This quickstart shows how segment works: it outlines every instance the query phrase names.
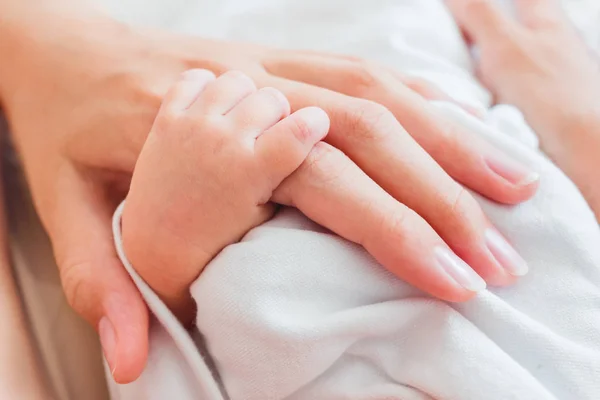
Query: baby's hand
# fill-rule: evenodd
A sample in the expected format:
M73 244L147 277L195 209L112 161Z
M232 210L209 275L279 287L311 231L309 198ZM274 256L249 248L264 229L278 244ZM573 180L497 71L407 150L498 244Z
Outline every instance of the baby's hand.
M305 108L290 115L290 105L282 93L272 88L257 89L251 79L239 72L228 72L216 79L211 72L204 70L190 70L183 75L166 96L136 165L122 220L123 239L125 251L134 268L183 322L187 323L193 318L194 306L188 289L210 260L227 245L237 242L250 229L266 221L273 215L274 207L269 201L273 192L283 180L299 167L312 149L329 131L329 118L320 108Z

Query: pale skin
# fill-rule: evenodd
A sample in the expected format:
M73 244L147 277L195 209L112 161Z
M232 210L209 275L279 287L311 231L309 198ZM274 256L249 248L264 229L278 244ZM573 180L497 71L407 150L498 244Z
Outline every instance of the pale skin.
M154 144L154 155L169 172L168 178L154 160L147 160L144 149L138 162L131 188L129 202L125 212L123 226L126 250L139 273L159 294L184 323L189 323L193 316L193 303L189 293L189 286L211 258L227 244L234 243L249 229L268 218L272 214L266 213L257 218L249 220L240 217L236 202L214 200L214 188L227 183L222 189L222 198L249 199L248 204L255 204L256 186L244 176L236 176L237 166L245 160L222 159L202 151L203 135L211 135L210 128L198 123L194 129L200 137L197 148L190 146L177 148L169 154L162 151ZM530 25L538 22L535 18L555 18L552 35L533 35L537 32L518 31L518 25L487 1L470 5L463 1L449 4L460 20L465 21L467 32L473 35L474 43L482 46L481 76L501 101L511 102L514 98L538 132L542 133L542 145L562 166L575 153L568 151L553 152L567 144L589 138L593 140L579 144L599 150L595 137L577 129L582 110L595 105L595 93L599 94L597 66L558 9L550 2L522 5L520 13L530 13ZM585 178L594 174L592 170L582 176L572 175L596 211L598 206L594 201L593 192L598 187ZM490 24L480 24L492 38L487 42L479 42L483 34L471 27L470 21L483 21L486 17L495 20ZM567 96L572 102L548 103L531 94L540 90L557 100ZM214 172L206 169L210 165L226 165L218 170L230 179L215 181ZM194 163L191 169L182 154L191 153L195 158L207 160L215 159L208 163ZM506 28L548 43L527 42L528 37L504 35ZM178 124L162 127L165 137L176 137ZM573 49L573 54L567 57L554 50L557 45ZM255 103L255 114L264 113L268 105L263 102ZM561 129L572 129L573 136L569 138L558 136ZM557 69L553 74L542 74L544 64ZM562 80L561 75L578 77L580 83ZM516 62L512 70L494 67L498 65L504 66L508 62ZM241 124L233 128L243 132L249 129ZM524 52L517 52L524 43L529 45ZM185 170L180 180L176 176L180 168ZM494 83L496 79L504 79L504 86ZM166 192L161 182L170 181ZM277 162L266 166L277 170ZM519 59L515 54L534 56ZM270 197L271 186L263 196ZM241 188L241 192L237 190L232 194L231 188ZM591 83L592 90L585 86L585 82ZM579 161L578 168L587 167ZM467 17L460 13L474 13ZM240 91L246 81L242 79ZM493 50L484 46L496 46ZM528 93L530 97L523 97L523 93ZM189 177L190 170L195 179Z
M149 138L136 167L123 222L125 249L138 272L163 298L184 323L189 323L193 316L193 304L188 288L205 266L225 245L233 243L251 228L264 221L271 213L244 212L236 200L256 205L256 182L236 173L246 160L214 153L206 142L220 130L205 125L206 114L200 112L192 130L200 136L196 147L187 142L170 152L159 148L152 132L161 131L166 138L176 138L181 127L176 123L166 126L160 123L166 111L161 111ZM588 179L596 173L587 163L596 161L592 155L599 150L600 124L584 126L588 122L600 119L596 107L600 100L600 75L597 63L592 58L555 4L550 1L522 4L520 9L521 24L529 24L527 28L507 16L491 2L473 2L456 1L448 4L482 51L481 76L502 102L514 100L541 135L543 148L561 165L574 166L583 174L571 174L597 213L598 205L595 194L599 186ZM250 94L248 79L233 79L225 74L221 88ZM252 130L253 119L239 119L229 128L242 132ZM268 109L274 105L264 101L254 101L253 115L269 114ZM283 147L281 157L266 165L267 169L280 170L279 162L288 158ZM268 199L281 181L268 187L261 197ZM557 46L572 49L569 57L555 50ZM562 151L565 146L578 146L583 152ZM195 161L191 168L185 157L186 153L203 162ZM199 97L203 103L218 96L204 94ZM146 156L150 145L154 150L153 157ZM254 94L246 102L265 97ZM569 159L574 154L579 155L576 163ZM428 247L420 236L420 247ZM554 100L540 101L540 92L543 97ZM275 103L281 117L281 104ZM179 86L190 83L183 79ZM232 197L235 201L221 201ZM285 190L285 182L279 190ZM302 126L309 126L308 120ZM285 99L281 93L278 98Z
M457 21L472 42L480 48L481 56L479 67L479 77L496 96L497 101L514 104L522 110L527 120L540 137L542 148L577 185L600 221L600 96L600 64L596 55L591 53L567 19L556 0L516 0L517 19L511 17L489 0L445 0Z
M228 72L217 78L208 70L191 70L184 73L168 92L136 164L123 216L122 226L126 251L140 275L162 298L175 314L186 324L193 319L194 305L189 293L189 287L209 261L227 245L238 241L247 231L269 219L274 213L273 193L305 160L315 145L325 137L329 129L329 119L323 110L314 107L304 108L290 115L290 106L284 95L274 88L257 89L252 80L240 72Z
M134 167L167 89L188 69L205 68L219 75L228 70L241 70L260 87L275 87L288 98L292 111L315 105L328 113L331 126L325 144L317 146L274 196L272 200L299 208L306 215L344 237L362 245L387 268L404 279L442 299L465 302L475 294L442 269L434 256L440 245L452 251L490 284L509 284L515 280L515 265L503 265L490 250L489 233L495 231L474 200L457 181L496 201L513 205L534 195L537 175L466 132L441 120L426 100L398 75L370 63L335 56L302 52L282 52L259 46L206 40L126 27L76 0L32 1L0 0L1 35L0 48L0 61L0 98L22 158L38 211L53 242L67 299L93 326L100 327L101 341L117 382L129 382L141 374L147 354L148 315L144 303L115 255L110 230L111 211L126 194ZM421 236L427 246L417 246L401 239Z

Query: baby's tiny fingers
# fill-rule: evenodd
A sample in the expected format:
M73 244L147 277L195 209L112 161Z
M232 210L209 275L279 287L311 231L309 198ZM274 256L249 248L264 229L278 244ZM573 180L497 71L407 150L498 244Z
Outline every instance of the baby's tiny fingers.
M307 107L296 112L276 124L258 137L255 148L256 154L262 164L268 180L269 190L274 190L283 180L297 169L304 161L315 144L322 140L328 133L330 121L327 115L322 109L315 107Z
M272 127L283 118L287 117L290 113L290 105L287 99L279 90L270 87L266 87L260 89L243 100L229 112L225 115L232 119L239 126L243 126L244 128L241 133L249 133L255 137L259 136L263 131Z
M237 71L228 71L206 86L205 90L200 94L194 103L190 108L192 112L200 114L209 114L222 115L227 113L245 98L253 93L257 90L254 81L244 73Z
M202 69L192 69L182 73L179 79L171 88L164 97L160 112L161 114L168 113L179 113L185 111L195 101L198 96L204 89L208 83L215 80L215 75L210 71Z

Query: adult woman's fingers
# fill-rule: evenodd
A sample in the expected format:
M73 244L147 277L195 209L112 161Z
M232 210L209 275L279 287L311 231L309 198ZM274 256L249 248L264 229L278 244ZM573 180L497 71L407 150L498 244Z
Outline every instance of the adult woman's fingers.
M442 101L455 104L478 119L484 119L486 111L484 107L478 107L458 101L432 83L422 78L408 76L394 71L390 71L396 78L410 89L424 98L431 101Z
M388 108L420 145L453 177L470 188L495 201L512 204L527 200L535 193L539 176L534 172L512 160L481 138L473 135L454 123L442 119L428 102L410 90L392 73L376 66L334 57L285 55L280 57L276 56L265 61L266 69L275 75L328 89L351 96L374 101ZM294 95L288 92L288 97L301 99L303 94Z
M111 228L111 216L113 210L103 191L94 185L90 185L80 172L69 166L62 169L58 184L61 185L49 228L65 294L71 306L93 326L98 330L105 357L115 380L120 383L127 383L136 379L144 370L148 349L148 312L139 292L123 267L115 252Z
M284 181L274 194L273 200L279 203L296 207L310 218L349 240L361 245L383 265L396 275L417 287L437 297L450 301L464 301L470 299L476 292L485 289L485 282L463 261L453 252L427 223L414 212L394 199L340 151L322 141L314 147L309 156L299 169Z
M489 241L488 236L497 239L501 238L486 218L476 201L439 166L406 132L391 113L384 107L374 102L355 98L301 83L279 79L271 83L286 94L294 109L308 104L316 104L327 112L331 120L331 127L326 141L345 153L370 177L393 197L423 217L440 235L457 254L491 284L504 285L514 281L514 276L524 275L527 268L523 261L514 257L499 257L496 248L511 249L505 241ZM465 160L455 159L459 163Z

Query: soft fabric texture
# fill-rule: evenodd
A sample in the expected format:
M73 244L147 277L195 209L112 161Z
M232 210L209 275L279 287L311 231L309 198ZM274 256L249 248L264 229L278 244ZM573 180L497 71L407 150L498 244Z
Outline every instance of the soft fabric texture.
M594 400L600 398L600 227L576 187L537 150L537 139L514 107L500 105L490 110L484 123L452 105L439 103L439 112L469 128L539 172L542 178L538 194L531 201L515 207L500 206L477 196L487 215L529 263L530 273L513 287L487 290L468 303L455 305L432 299L387 273L364 250L322 229L294 210L286 208L271 221L251 231L240 243L227 247L210 265L190 289L198 307L197 326L192 332L185 331L159 299L136 274L124 255L120 238L120 207L114 217L115 241L119 254L154 314L150 339L150 360L140 380L125 386L110 385L113 399L335 400L340 399L365 400L397 399L490 400ZM198 23L197 33L235 39L245 33L247 39L297 47L301 45L359 55L384 62L404 72L432 80L450 94L474 105L488 107L489 94L473 80L467 51L457 29L440 0L369 1L323 0L232 1L208 2L196 2L199 18L180 21L181 31ZM572 9L587 17L600 8L592 2L571 1ZM598 32L587 31L591 39Z

